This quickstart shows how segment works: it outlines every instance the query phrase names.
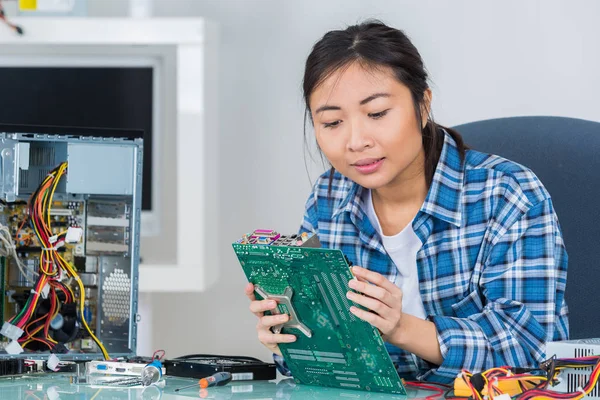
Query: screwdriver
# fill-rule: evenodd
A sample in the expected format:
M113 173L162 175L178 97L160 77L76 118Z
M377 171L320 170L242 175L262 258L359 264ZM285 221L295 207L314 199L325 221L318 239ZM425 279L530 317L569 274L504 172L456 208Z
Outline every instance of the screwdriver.
M209 387L218 386L222 386L228 383L232 380L232 375L228 372L218 372L208 377L200 379L197 383L176 389L174 390L175 392L197 386L199 385L202 389Z
M142 371L142 382L143 386L148 386L159 381L162 377L162 364L159 359L154 359L153 361L145 366Z

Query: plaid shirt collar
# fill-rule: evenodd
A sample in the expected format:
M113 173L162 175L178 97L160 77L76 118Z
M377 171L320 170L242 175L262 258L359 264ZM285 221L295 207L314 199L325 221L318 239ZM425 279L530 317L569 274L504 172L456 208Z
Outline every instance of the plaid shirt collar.
M461 208L461 200L464 172L464 164L461 159L455 140L445 131L443 146L433 179L426 198L419 212L424 213L457 226L461 226L462 213ZM361 239L368 244L374 239L374 230L370 223L362 223L367 220L363 198L364 188L349 179L343 179L336 191L336 197L340 199L334 207L332 218L336 218L343 213L349 213L352 221L361 231ZM377 243L372 243L374 247L378 248Z

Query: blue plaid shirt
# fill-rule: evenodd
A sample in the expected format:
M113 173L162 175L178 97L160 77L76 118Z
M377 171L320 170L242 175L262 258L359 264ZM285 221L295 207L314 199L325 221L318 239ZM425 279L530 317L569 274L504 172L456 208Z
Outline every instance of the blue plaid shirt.
M545 342L568 339L568 312L564 297L567 273L567 256L558 222L550 196L533 172L520 165L500 157L468 150L462 163L455 141L445 132L444 146L425 202L412 222L413 229L423 244L417 255L420 291L426 313L437 329L440 348L444 361L439 367L415 357L400 348L387 344L388 350L402 378L451 383L463 367L474 372L497 366L533 367L545 358ZM328 171L318 179L308 200L301 231L315 232L324 247L340 249L354 263L384 275L393 283L398 271L382 245L381 238L367 217L362 194L365 189L338 173L334 174L331 196L328 196ZM275 357L278 364L282 365L282 358Z

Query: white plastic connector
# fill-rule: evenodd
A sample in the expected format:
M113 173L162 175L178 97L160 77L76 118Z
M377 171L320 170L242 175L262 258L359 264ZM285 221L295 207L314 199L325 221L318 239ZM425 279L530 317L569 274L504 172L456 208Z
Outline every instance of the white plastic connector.
M66 234L65 241L68 243L78 243L80 242L83 235L83 229L79 227L69 227Z
M43 299L47 299L50 290L50 286L47 282L42 289L40 294Z
M8 322L4 322L4 323L1 330L0 331L0 335L2 335L9 339L10 339L14 341L18 340L22 335L24 331L16 326L11 324Z
M494 400L511 400L511 396L508 394L504 393L497 396L493 397Z
M60 362L59 358L54 354L51 354L48 359L47 364L47 368L53 371L57 371Z
M17 355L23 352L24 351L20 344L15 340L12 340L9 344L5 346L5 350L8 354L13 355Z

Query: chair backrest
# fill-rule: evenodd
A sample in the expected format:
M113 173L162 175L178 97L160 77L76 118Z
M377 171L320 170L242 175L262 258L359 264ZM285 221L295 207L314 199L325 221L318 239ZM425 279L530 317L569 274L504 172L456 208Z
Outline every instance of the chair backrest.
M569 307L570 335L572 339L600 337L600 311L596 307L600 305L600 254L600 225L600 123L584 120L560 117L532 116L495 119L474 122L454 127L463 135L466 145L475 150L499 155L528 167L537 175L550 193L559 219L569 258L566 298Z

